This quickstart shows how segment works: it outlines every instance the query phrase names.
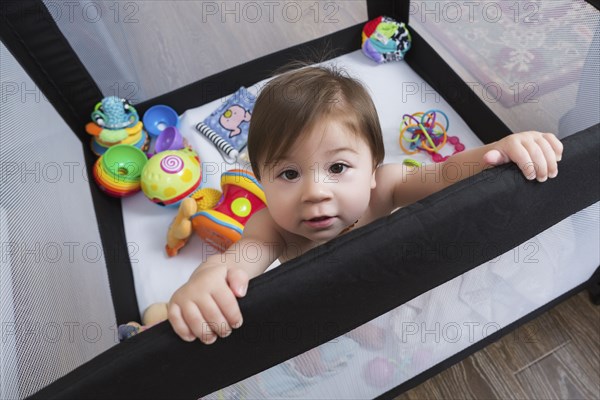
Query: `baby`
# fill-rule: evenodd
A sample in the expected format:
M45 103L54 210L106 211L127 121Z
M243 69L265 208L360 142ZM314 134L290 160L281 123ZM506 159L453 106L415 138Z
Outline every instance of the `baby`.
M282 74L269 82L257 98L250 126L248 148L253 171L263 187L269 207L254 214L247 222L238 248L250 243L259 247L258 258L250 261L231 252L209 257L173 295L168 305L168 317L176 333L186 341L198 338L207 345L227 336L235 329L240 327L243 321L237 299L246 295L249 279L261 274L274 260L286 261L349 231L358 228L444 188L458 180L447 181L443 172L445 162L459 168L463 179L484 169L513 161L528 179L542 182L557 175L557 163L561 158L563 146L555 136L549 133L529 132L513 134L494 143L453 155L443 163L428 166L425 174L414 173L413 168L397 164L381 165L384 157L384 146L377 112L367 91L358 81L333 68L323 67L307 67Z

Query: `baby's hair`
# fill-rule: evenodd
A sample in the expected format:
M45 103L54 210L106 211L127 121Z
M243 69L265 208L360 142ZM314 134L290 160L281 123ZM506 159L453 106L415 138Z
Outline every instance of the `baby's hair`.
M357 80L349 76L343 69L333 66L309 66L286 72L269 81L257 98L250 123L248 141L248 152L254 174L261 180L261 166L281 159L304 133L308 132L324 117L335 119L361 138L368 144L372 154L374 168L382 162L384 157L384 147L379 119L373 102L365 87Z

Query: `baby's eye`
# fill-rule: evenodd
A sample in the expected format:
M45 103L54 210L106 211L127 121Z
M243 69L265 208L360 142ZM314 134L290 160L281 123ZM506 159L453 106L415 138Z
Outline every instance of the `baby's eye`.
M298 179L299 175L298 171L290 169L282 172L279 176L288 181L293 181Z
M342 163L333 163L329 168L329 172L333 174L340 174L346 170L348 166Z

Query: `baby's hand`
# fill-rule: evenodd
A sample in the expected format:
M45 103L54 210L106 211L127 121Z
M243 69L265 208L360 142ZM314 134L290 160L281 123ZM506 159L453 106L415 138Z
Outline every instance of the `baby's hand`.
M206 265L201 267L193 273L188 282L175 292L168 305L168 318L175 331L183 340L192 341L197 337L205 344L213 344L218 337L227 337L233 329L241 327L242 317L236 297L243 297L246 293L248 282L248 274L240 268L228 268L224 263L216 265Z
M483 159L485 163L496 166L507 163L511 161L517 164L527 179L531 180L536 179L540 182L544 182L549 178L553 178L557 176L558 172L557 162L561 160L563 148L563 146L559 139L553 134L530 131L510 135L495 143L493 149L484 154Z

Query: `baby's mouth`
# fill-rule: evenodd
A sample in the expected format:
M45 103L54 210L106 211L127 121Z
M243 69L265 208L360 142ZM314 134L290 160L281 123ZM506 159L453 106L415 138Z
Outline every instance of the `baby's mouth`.
M327 228L333 224L334 222L335 217L329 216L318 216L320 217L315 217L304 221L305 224L313 228Z

